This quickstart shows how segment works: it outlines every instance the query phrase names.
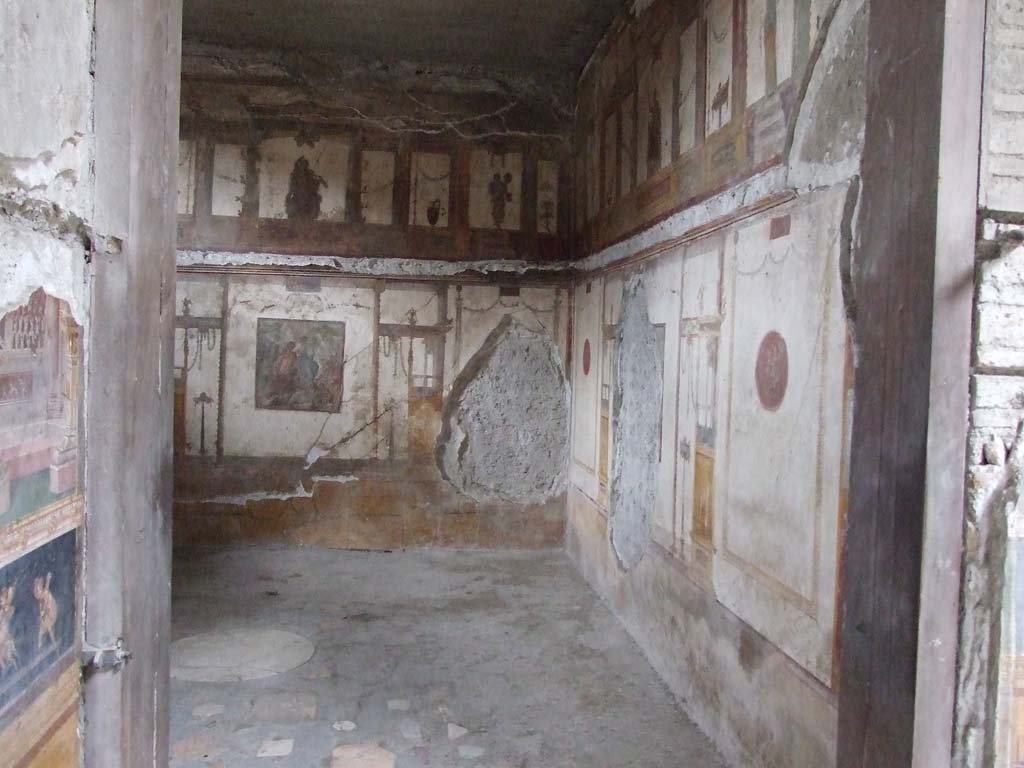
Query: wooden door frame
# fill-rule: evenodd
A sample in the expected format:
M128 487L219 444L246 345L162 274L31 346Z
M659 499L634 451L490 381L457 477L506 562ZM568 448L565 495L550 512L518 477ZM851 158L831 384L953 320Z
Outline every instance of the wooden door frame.
M844 556L837 764L841 768L948 768L951 762L968 417L985 10L980 0L869 0L868 107L854 276L857 365L852 443L850 504Z
M84 575L85 641L101 648L122 637L132 657L121 669L87 673L84 685L83 759L89 768L164 768L168 763L169 719L170 557L176 199L182 0L95 0L94 155L95 183L89 348L86 366L86 535Z

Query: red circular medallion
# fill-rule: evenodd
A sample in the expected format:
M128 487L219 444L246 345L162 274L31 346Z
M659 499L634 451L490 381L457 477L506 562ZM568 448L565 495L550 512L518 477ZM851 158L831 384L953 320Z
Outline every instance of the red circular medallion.
M591 367L591 347L589 339L584 342L582 358L583 372L584 376L589 375Z
M758 353L755 371L755 380L759 398L763 406L770 411L778 410L784 399L788 385L788 351L785 339L777 331L770 331L762 341Z

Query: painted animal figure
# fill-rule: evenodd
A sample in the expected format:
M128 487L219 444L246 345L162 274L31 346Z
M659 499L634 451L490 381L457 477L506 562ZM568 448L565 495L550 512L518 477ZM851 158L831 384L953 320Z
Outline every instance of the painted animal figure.
M11 628L11 623L15 612L14 599L15 589L13 585L0 590L0 674L5 673L12 667L17 670L18 664L18 655L17 646Z
M33 585L33 594L38 604L39 616L39 622L37 640L37 648L42 650L44 638L48 637L51 643L56 643L55 629L59 614L58 604L50 589L52 573L48 572L45 580L41 577L35 577Z

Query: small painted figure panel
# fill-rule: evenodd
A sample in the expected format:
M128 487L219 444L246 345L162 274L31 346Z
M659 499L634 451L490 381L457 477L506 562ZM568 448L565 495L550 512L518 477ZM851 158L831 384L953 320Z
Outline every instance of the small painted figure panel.
M47 677L47 671L63 665L72 655L75 633L77 532L71 531L0 569L0 723L8 721L27 706L41 687L34 684Z
M521 228L521 197L523 158L520 153L502 153L476 149L472 154L469 216L471 228L516 231Z
M336 322L279 320L262 318L257 321L257 349L255 394L257 409L286 410L335 413L340 411L343 391L344 365L345 323Z

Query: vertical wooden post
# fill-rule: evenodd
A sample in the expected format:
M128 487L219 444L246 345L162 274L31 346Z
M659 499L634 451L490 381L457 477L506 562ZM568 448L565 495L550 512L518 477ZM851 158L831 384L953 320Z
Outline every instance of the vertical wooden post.
M977 175L981 71L976 16L984 5L966 0L871 0L868 40L868 113L862 169L863 191L858 222L859 246L854 257L855 335L858 354L853 421L850 502L842 578L845 589L842 609L838 742L838 768L948 768L950 760L964 470L969 364L975 195Z

